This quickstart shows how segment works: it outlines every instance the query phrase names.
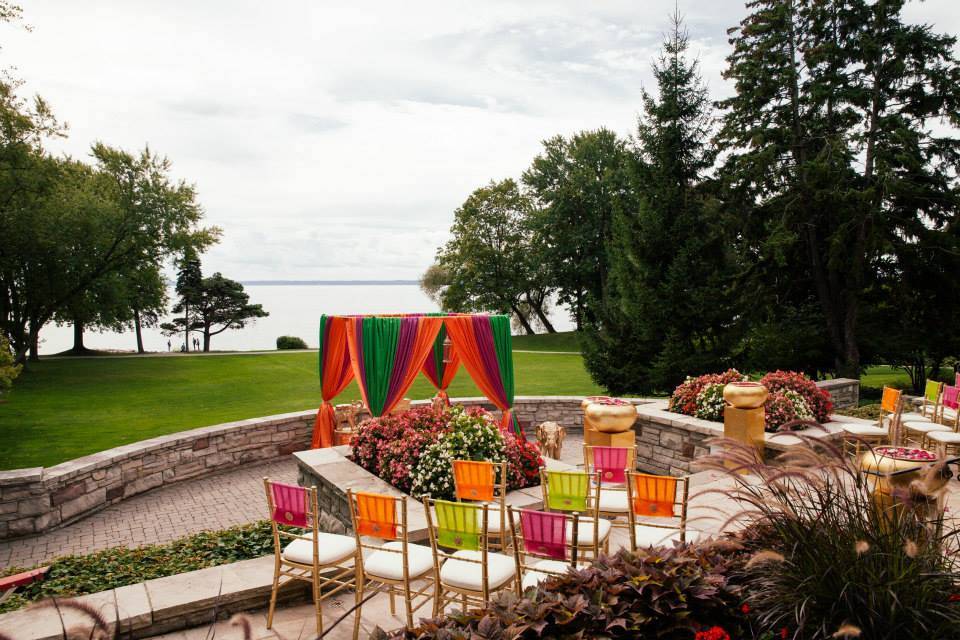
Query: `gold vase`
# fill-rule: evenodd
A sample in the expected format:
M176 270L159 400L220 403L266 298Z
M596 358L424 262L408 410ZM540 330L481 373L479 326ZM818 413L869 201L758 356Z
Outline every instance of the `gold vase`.
M739 409L756 409L763 406L768 396L768 391L765 386L757 382L731 382L724 386L723 393L723 398L730 405Z
M594 402L585 407L585 422L592 428L601 433L619 433L627 431L632 427L637 418L636 407L632 404L602 404Z

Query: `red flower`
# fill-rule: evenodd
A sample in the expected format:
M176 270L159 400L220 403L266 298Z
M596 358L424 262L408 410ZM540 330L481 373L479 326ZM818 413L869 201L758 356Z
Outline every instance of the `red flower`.
M714 626L708 630L697 632L694 640L731 640L729 635L722 627Z
M789 634L787 626L780 629L780 638L783 640L787 640Z
M949 603L950 602L956 602L960 601L960 594L950 594L948 598Z
M750 606L746 603L744 603L741 607L741 612L745 615L749 614L751 609L750 610Z

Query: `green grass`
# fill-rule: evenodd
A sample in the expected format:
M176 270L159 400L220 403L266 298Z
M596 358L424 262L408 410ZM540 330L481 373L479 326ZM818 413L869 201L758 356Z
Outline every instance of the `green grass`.
M562 332L551 334L521 335L513 337L513 349L518 350L541 351L581 352L578 336L576 332Z
M15 383L7 402L0 404L0 469L46 466L151 437L229 421L313 408L320 403L316 353L280 353L276 354L182 357L55 359L32 363ZM587 395L601 392L585 371L580 355L540 353L515 353L516 395ZM482 396L463 369L450 387L450 396ZM435 389L420 375L407 395L415 400L432 397ZM353 382L337 400L348 401L360 398Z

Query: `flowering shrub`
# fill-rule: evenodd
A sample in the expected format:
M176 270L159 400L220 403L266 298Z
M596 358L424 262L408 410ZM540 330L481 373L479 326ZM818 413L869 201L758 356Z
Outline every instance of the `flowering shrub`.
M713 384L725 385L731 382L747 381L747 377L734 369L730 369L720 374L708 374L695 377L689 376L674 391L669 401L669 410L678 413L695 416L697 407L697 398L706 386Z
M723 395L724 384L716 383L706 385L697 397L695 415L699 418L714 421L721 421L723 418L723 412L725 405L725 401Z
M777 371L766 374L760 381L771 392L765 404L766 418L765 427L768 432L780 431L784 424L797 419L827 422L832 408L829 393L816 386L815 382L802 373L785 371ZM668 410L712 421L722 421L725 404L722 395L723 387L730 382L746 381L747 377L733 369L720 374L709 374L688 378L675 389L669 401Z
M801 395L812 413L815 420L822 423L827 422L832 408L832 403L828 392L816 386L815 382L803 373L777 370L766 374L760 381L771 393L782 390L791 390Z
M512 434L502 433L494 416L481 408L467 408L453 406L438 412L431 407L417 407L401 413L368 420L361 424L351 439L353 461L406 493L419 497L428 493L436 498L453 498L452 459L489 460L495 462L508 461L508 488L514 489L538 484L542 459L535 444L522 441Z

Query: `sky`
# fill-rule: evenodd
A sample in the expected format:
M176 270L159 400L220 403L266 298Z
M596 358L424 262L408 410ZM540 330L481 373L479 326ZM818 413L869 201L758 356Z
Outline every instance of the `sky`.
M18 25L0 25L0 65L14 67L27 92L42 95L69 128L69 136L49 148L84 159L95 140L135 151L146 145L173 161L173 175L196 185L207 223L223 228L222 241L204 256L204 272L220 271L233 279L417 279L446 239L454 211L474 189L494 179L519 178L546 138L604 126L626 136L634 130L643 88L655 89L650 68L674 8L674 0L584 2L552 0L405 2L282 2L114 0L81 1L31 0L22 4L29 31ZM726 32L745 15L743 0L690 0L679 4L713 99L730 92L721 75L729 49ZM933 23L939 32L960 32L960 5L954 0L932 0L907 6L908 19Z

